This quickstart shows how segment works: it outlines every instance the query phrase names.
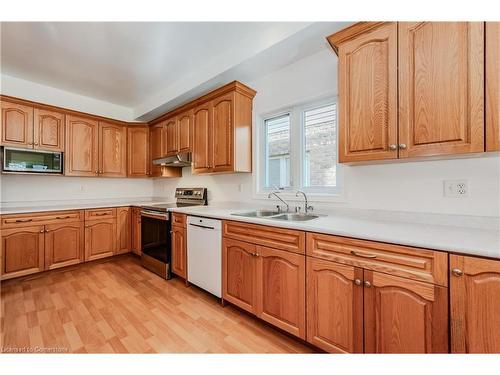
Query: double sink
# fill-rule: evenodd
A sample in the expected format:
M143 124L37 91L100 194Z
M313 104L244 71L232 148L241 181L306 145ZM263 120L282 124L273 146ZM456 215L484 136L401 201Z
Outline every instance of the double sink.
M233 213L232 215L236 216L258 218L262 218L275 220L290 221L307 221L319 218L321 215L314 215L306 213L284 213L279 211L265 210L258 210L254 211L240 213Z

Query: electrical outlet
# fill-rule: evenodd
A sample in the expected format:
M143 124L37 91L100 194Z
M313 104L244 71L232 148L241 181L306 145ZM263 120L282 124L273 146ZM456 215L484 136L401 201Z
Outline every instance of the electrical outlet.
M449 197L460 198L469 196L469 191L468 180L444 180L444 196Z

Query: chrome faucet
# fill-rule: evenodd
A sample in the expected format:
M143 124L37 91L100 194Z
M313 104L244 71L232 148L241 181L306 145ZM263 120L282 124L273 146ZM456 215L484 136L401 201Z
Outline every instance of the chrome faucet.
M305 201L304 204L304 210L305 214L307 214L309 210L313 211L313 206L308 205L308 201L307 196L303 191L298 190L296 193L296 197L298 197L300 193L301 194L303 195ZM301 208L299 207L298 207L299 209Z
M271 192L270 194L269 192L268 198L272 198L270 197L273 196L273 195L281 201L286 207L286 212L290 211L289 210L289 204L278 195L278 192ZM277 207L279 212L281 212L281 207L278 205Z

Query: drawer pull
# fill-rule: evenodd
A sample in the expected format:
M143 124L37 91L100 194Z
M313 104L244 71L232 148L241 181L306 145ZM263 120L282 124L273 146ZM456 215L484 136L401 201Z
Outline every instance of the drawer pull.
M15 222L22 223L27 222L31 222L34 220L32 219L16 219Z
M454 268L452 271L453 275L459 277L463 275L463 271L457 268Z
M95 216L105 216L109 214L108 212L103 212L105 213L95 213Z
M72 217L68 215L69 216L57 216L56 219L67 219Z
M360 253L353 250L351 250L351 254L357 256L365 258L374 259L378 256L374 254L370 254Z

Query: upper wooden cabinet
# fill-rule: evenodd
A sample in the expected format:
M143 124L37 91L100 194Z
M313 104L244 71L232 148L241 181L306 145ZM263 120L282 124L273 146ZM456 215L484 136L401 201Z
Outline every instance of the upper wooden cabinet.
M151 176L156 177L161 176L161 166L155 165L152 164L152 160L160 158L164 156L163 152L164 146L164 123L159 124L155 125L150 128L150 155L151 159L150 163Z
M340 45L338 49L339 61L339 112L340 116L339 139L339 161L341 162L397 158L398 127L397 118L397 23L388 23L368 31Z
M176 121L177 119L178 135L178 152L186 152L191 151L191 147L193 130L193 114L191 109L177 116Z
M168 156L177 154L178 150L179 141L178 136L178 124L175 117L171 118L172 119L167 119L164 125L164 134L165 140L164 145L163 155Z
M327 38L339 56L339 161L347 162L484 152L484 23L450 22L404 22L400 23L360 22Z
M98 153L99 149L98 147L99 129L98 122L87 118L68 115L66 118L66 150L64 158L65 174L71 176L98 176Z
M128 177L148 177L150 173L149 141L149 126L129 125L127 131L127 145L128 149L127 156L127 173Z
M211 159L212 139L213 135L211 130L212 128L212 114L213 110L209 102L199 106L194 109L193 124L194 137L193 144L193 155L192 170L193 174L199 174L211 172L210 157Z
M127 127L122 125L99 122L99 175L106 177L126 177L127 173Z
M450 255L451 337L451 347L452 353L500 353L500 261L491 260L465 256Z
M60 112L50 110L35 108L30 106L2 100L1 105L1 145L55 151L64 151L64 114Z
M499 69L500 53L500 22L487 22L486 25L486 97L486 151L500 151L500 73Z

